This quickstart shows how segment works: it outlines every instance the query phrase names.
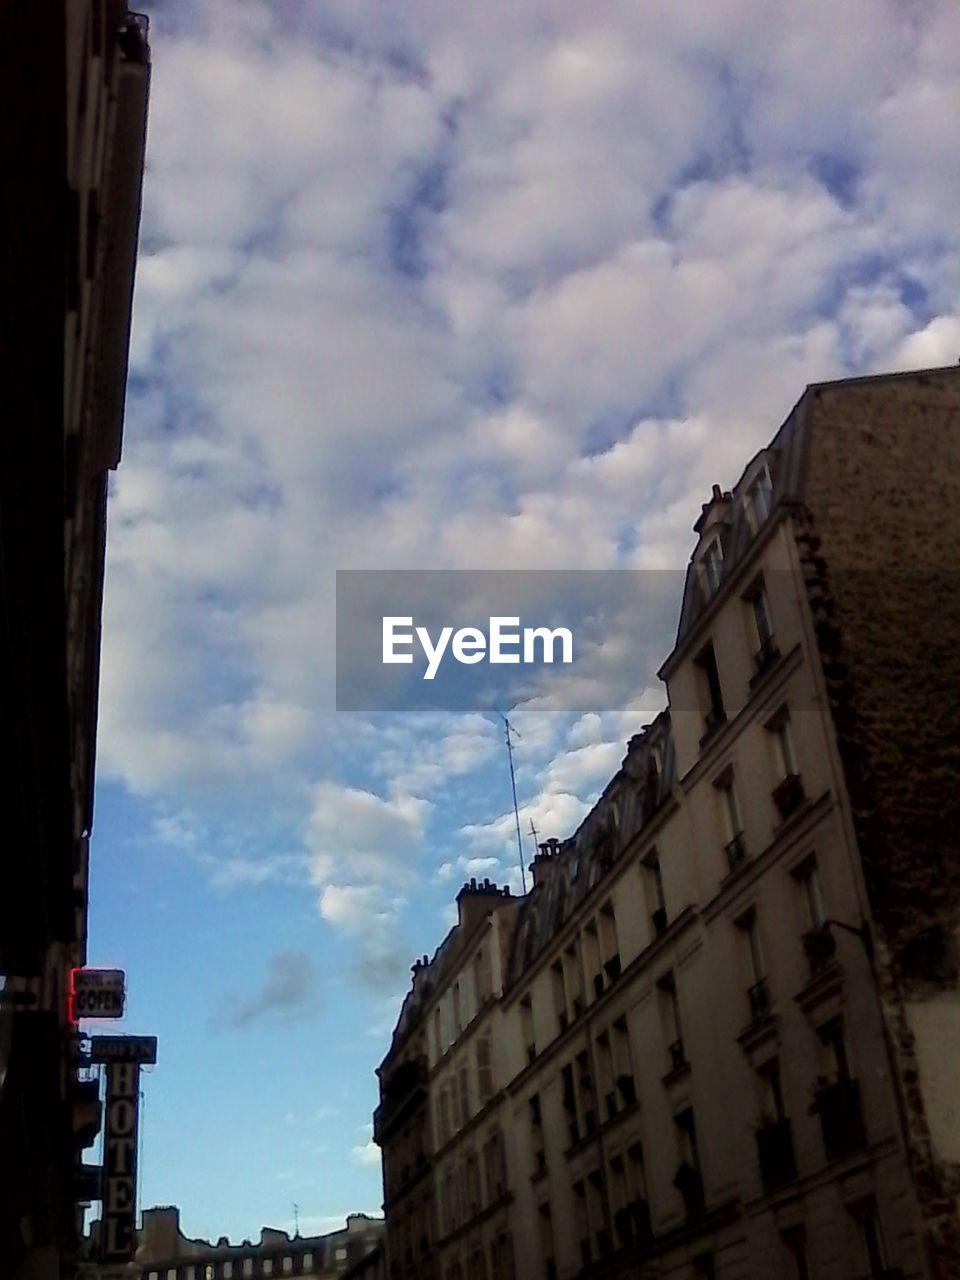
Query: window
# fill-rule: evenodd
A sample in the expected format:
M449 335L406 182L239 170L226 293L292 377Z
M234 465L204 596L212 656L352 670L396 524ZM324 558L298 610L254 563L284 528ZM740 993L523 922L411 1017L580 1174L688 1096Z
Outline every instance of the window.
M588 1267L592 1260L592 1252L590 1234L590 1227L585 1185L582 1180L573 1184L574 1200L574 1214L576 1234L579 1241L582 1264Z
M196 1269L195 1265L188 1265L185 1270L185 1280L196 1280Z
M666 930L668 919L659 857L656 850L652 850L643 861L644 890L656 937Z
M737 926L740 930L744 940L749 964L748 970L752 982L756 983L762 981L765 977L764 961L760 935L755 910L751 910L737 921Z
M527 1061L532 1062L536 1056L536 1048L532 1002L529 996L525 996L519 1003L522 1035L525 1048Z
M853 1211L858 1226L863 1262L867 1268L866 1275L881 1280L887 1273L887 1264L880 1224L875 1204L870 1201L857 1206Z
M693 1110L688 1107L674 1117L678 1143L678 1151L681 1162L693 1169L699 1171L700 1161Z
M561 961L555 961L551 967L551 980L554 1006L559 1025L559 1029L561 1033L565 1031L569 1022L566 1004L566 993L563 967Z
M775 1058L761 1066L757 1073L757 1079L760 1092L761 1117L766 1121L779 1122L785 1120L787 1115L784 1101L779 1063Z
M819 1034L823 1050L824 1076L835 1081L848 1081L852 1078L849 1058L844 1035L842 1019L838 1017L832 1019L819 1029Z
M313 1257L312 1253L304 1253L302 1261L302 1270L305 1272L310 1272L313 1268Z
M718 668L713 644L710 642L699 652L694 661L698 674L699 693L701 706L704 716L705 731L700 745L717 729L724 723L726 719Z
M453 1014L455 1034L459 1034L463 1027L462 1018L460 985L459 981L453 985Z
M291 1273L293 1270L293 1266L294 1260L292 1256L287 1255L282 1258L282 1271L285 1273Z
M619 974L619 947L614 909L611 902L607 902L601 909L599 916L601 955L607 975L611 980ZM613 973L614 966L617 972Z
M798 773L797 760L793 739L789 713L784 706L767 726L773 737L776 762L779 777L784 778Z
M772 796L781 821L785 821L801 806L805 799L804 787L800 776L788 709L784 705L766 725L767 730L771 735L773 742L775 771L779 780L773 791Z
M599 936L595 920L591 920L586 926L583 933L582 951L586 972L588 976L588 993L591 989L597 998L603 993L605 985L600 950Z
M633 1073L633 1066L626 1017L622 1016L613 1022L611 1032L611 1045L615 1082L623 1107L630 1107L636 1100L636 1096Z
M533 1165L531 1173L535 1174L543 1171L546 1167L546 1157L542 1121L541 1099L538 1094L533 1094L529 1100L531 1135L531 1143L533 1154Z
M450 1090L445 1088L442 1092L440 1100L441 1104L441 1134L444 1141L448 1140L452 1133L451 1106Z
M821 929L825 925L827 917L825 908L817 863L814 859L809 859L794 873L801 891L805 920L811 930Z
M251 1277L253 1274L253 1258L245 1258L242 1263L242 1272L244 1277Z
M204 1273L204 1280L214 1280L216 1272L215 1266L209 1263L204 1265L203 1271ZM174 1269L174 1278L176 1274Z
M442 1036L441 1021L441 1012L438 1005L434 1013L434 1032L436 1047L437 1058L443 1057L444 1047Z
M772 506L772 483L768 467L765 463L761 470L748 488L745 497L744 504L748 521L752 530L756 532L769 516Z
M223 1280L232 1280L233 1274L233 1263L229 1260L225 1260L222 1265L222 1274Z
M264 1258L262 1261L262 1274L266 1276L273 1274L273 1260L269 1258Z
M346 1259L348 1255L348 1251L346 1246L338 1246L335 1251L334 1256L337 1261L342 1261Z
M716 1280L716 1271L713 1254L709 1253L705 1253L697 1256L693 1260L694 1276L696 1280Z
M789 1280L811 1280L811 1273L809 1265L805 1229L800 1226L785 1231L782 1236L783 1247L788 1261L788 1268L785 1273Z
M481 1007L491 995L492 989L492 978L490 962L490 953L488 948L484 946L477 953L474 960L474 982L477 1008Z
M490 1039L487 1035L478 1038L476 1049L476 1055L478 1082L479 1102L482 1107L494 1094L494 1086L491 1045Z
M701 561L704 583L708 595L713 595L719 587L722 578L723 550L719 536L713 539L704 550Z
M678 1071L686 1065L679 1005L673 972L668 972L657 981L659 1012L669 1052L669 1072Z
M766 596L762 588L751 597L751 612L757 645L758 653L772 648L774 641L773 628Z
M733 768L728 766L714 781L719 804L722 829L724 836L724 847L729 869L733 870L743 862L746 856L745 840L743 835L742 820L738 799L734 785Z
M555 1247L551 1209L549 1203L543 1203L538 1208L538 1219L541 1253L544 1264L544 1274L545 1280L554 1280L556 1274Z
M469 1071L467 1065L462 1065L459 1074L460 1104L460 1127L465 1126L469 1120L472 1112L469 1082Z
M169 1268L166 1273L166 1280L177 1280L177 1271L175 1267L173 1268ZM212 1274L213 1270L212 1264L210 1268Z

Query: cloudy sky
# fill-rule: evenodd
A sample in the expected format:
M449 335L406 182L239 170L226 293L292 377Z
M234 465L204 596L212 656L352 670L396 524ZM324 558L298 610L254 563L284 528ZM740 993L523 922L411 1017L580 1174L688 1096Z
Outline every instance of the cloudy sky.
M110 503L90 960L128 969L132 1030L159 1034L159 1064L146 1079L142 1203L178 1203L191 1234L255 1236L262 1224L317 1230L381 1203L379 1170L369 1136L376 1077L413 958L439 944L459 885L471 872L517 878L501 725L481 714L369 717L334 713L334 573L337 568L680 568L691 553L693 523L713 481L729 486L811 380L955 362L960 354L957 127L960 32L954 4L905 0L699 0L455 4L448 0L154 0L153 84L124 451ZM524 829L568 835L623 755L623 741L662 705L662 692L638 669L636 694L620 712L570 718L518 712L517 756Z

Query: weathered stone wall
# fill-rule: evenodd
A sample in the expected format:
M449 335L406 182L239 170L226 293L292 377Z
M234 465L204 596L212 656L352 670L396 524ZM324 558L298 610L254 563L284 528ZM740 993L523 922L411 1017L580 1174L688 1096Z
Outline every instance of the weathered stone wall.
M810 389L805 507L798 516L799 544L875 926L878 975L900 1081L910 1156L936 1276L956 1275L960 1256L960 1114L945 1101L943 1079L958 1079L952 1048L960 1032L960 469L960 369ZM936 1003L936 1017L913 1016Z

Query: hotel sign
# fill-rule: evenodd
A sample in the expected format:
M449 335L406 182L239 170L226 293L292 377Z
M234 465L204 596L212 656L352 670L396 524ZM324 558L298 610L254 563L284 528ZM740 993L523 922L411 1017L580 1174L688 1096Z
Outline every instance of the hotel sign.
M82 1019L118 1019L123 1017L125 1004L125 971L114 969L94 969L80 968L72 970L69 998L70 1006L69 1011L70 1021L76 1023Z
M137 1245L136 1228L137 1172L136 1168L140 1064L134 1061L110 1061L106 1068L107 1081L104 1135L101 1257L104 1262L120 1263L132 1260Z

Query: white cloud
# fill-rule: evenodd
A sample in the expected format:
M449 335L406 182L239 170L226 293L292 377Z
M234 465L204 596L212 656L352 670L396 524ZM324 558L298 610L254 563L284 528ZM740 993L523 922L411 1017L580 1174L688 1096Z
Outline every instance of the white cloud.
M157 804L154 837L191 855L222 888L309 881L326 923L356 938L358 968L393 991L406 976L396 885L451 883L471 866L515 875L515 825L505 791L471 785L502 753L502 725L477 714L375 724L333 713L335 569L345 567L679 567L690 553L692 524L713 480L729 484L813 379L958 360L960 263L953 233L960 191L951 124L960 42L952 5L839 0L775 7L758 0L655 0L646 8L615 0L600 10L569 0L495 8L422 0L387 7L364 0L302 7L179 1L156 15L147 179L123 462L112 484L99 739L100 772ZM548 693L515 713L522 834L569 835L619 761L625 739L662 706L662 693L642 669L629 707L569 723ZM257 849L263 831L283 832L283 848Z

